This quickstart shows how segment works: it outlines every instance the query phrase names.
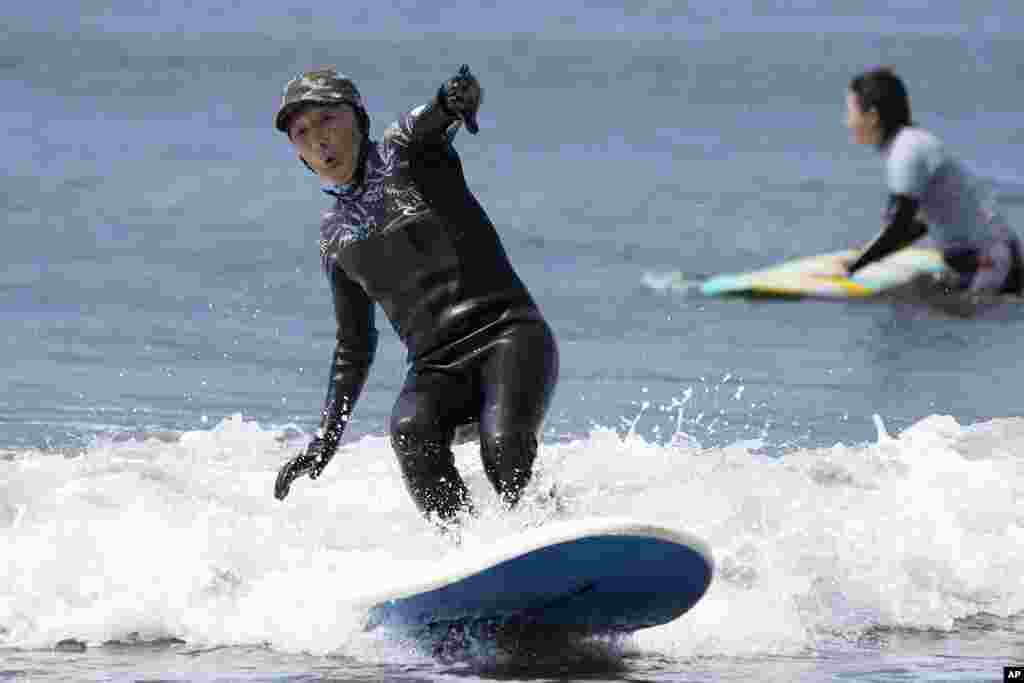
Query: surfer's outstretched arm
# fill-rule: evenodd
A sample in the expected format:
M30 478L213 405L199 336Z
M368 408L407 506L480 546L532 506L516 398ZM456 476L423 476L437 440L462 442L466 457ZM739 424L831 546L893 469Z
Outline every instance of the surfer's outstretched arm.
M879 260L900 249L909 245L927 233L927 225L916 218L920 203L910 195L890 195L888 207L886 212L887 224L879 234L850 265L848 269L851 275L868 264Z
M289 460L280 470L275 486L275 497L282 500L286 497L294 480L305 473L315 480L333 457L351 413L364 386L376 351L378 335L374 323L374 310L373 303L363 289L343 272L340 267L328 265L327 272L332 291L337 325L337 341L333 355L327 393L317 437L313 439L305 451Z
M476 77L471 73L467 65L463 65L457 74L442 84L431 102L417 107L392 124L385 133L385 139L403 146L414 146L441 142L447 143L452 140L460 124L465 124L470 133L477 134L478 128L476 116L482 101L483 92Z

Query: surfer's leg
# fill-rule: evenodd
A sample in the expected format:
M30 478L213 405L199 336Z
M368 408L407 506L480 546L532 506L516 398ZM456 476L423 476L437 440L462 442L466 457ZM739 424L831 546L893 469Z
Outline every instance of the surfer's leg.
M1020 239L1015 235L1010 238L1011 267L1000 293L1020 295L1024 289L1024 255L1022 251Z
M437 372L422 372L411 369L393 409L390 425L391 444L397 456L406 486L418 508L426 517L436 517L438 521L449 522L469 504L468 490L454 465L454 457L451 447L467 387L459 377Z
M969 290L973 293L997 293L1002 290L1010 274L1013 260L1010 242L1006 241L999 241L991 244L979 254L978 267L970 281Z
M480 376L483 404L480 416L480 434L481 454L486 475L504 503L510 507L516 504L530 479L537 450L537 439L557 381L559 360L556 342L548 325L541 320L509 326L499 335L481 367Z

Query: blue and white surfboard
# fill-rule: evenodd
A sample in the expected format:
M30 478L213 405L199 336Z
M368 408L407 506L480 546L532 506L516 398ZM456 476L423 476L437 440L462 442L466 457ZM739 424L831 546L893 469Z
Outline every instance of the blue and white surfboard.
M701 540L684 532L628 519L588 519L552 524L514 536L473 557L457 557L433 577L370 600L368 628L384 627L412 632L454 625L513 622L550 629L593 634L623 632L664 624L681 616L702 599L715 570L710 550Z

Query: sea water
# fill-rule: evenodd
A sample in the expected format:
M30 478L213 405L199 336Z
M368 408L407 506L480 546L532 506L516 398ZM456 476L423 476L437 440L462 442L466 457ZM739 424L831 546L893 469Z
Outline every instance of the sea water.
M906 3L570 3L560 7L306 2L288 7L109 2L37 4L6 8L0 61L6 141L0 197L5 221L0 307L5 343L0 371L0 680L380 680L927 681L1001 680L1003 666L1023 662L1024 543L1020 344L1024 316L1011 305L972 320L953 317L912 302L788 302L708 299L651 284L677 270L693 280L863 243L878 231L885 189L878 155L848 142L843 99L849 78L864 67L892 63L908 82L915 115L997 190L1011 224L1024 229L1018 43L1024 12L1009 1L943 6ZM537 472L520 510L503 513L485 481L475 441L456 446L457 461L483 514L467 524L458 549L432 533L411 505L384 430L404 374L404 351L380 311L381 348L341 449L320 481L299 480L284 503L271 497L276 468L308 441L317 425L334 339L329 293L318 263L317 222L326 200L271 122L283 83L304 68L334 63L360 83L378 137L395 115L426 100L465 61L486 88L479 137L460 132L457 144L470 182L559 339L562 375L542 436ZM446 659L365 628L359 597L428 572L442 559L485 552L490 539L556 520L608 515L637 517L697 534L711 546L719 570L705 598L682 619L620 639L587 641L559 651L504 652L484 642Z

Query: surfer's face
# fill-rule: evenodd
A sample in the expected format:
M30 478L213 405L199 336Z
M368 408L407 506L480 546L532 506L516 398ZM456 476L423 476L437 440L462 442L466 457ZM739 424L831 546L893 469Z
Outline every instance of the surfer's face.
M882 131L878 112L873 109L867 113L862 110L856 94L848 90L846 95L847 115L846 124L853 134L854 143L861 144L880 145L882 138Z
M303 109L294 115L288 125L288 137L300 156L323 180L341 185L350 181L355 173L362 136L355 113L352 108L346 105L336 106L314 106Z

